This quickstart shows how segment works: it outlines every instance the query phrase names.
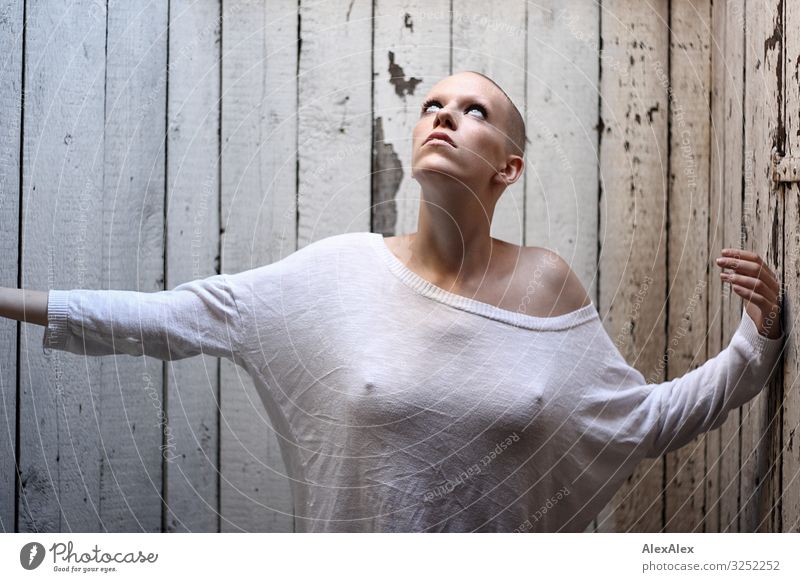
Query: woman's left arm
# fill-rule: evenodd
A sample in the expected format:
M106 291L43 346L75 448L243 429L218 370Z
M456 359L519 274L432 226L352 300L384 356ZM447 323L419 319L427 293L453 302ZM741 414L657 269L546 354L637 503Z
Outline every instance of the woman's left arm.
M651 432L650 457L655 457L685 445L698 435L721 426L729 412L755 397L764 387L776 369L785 339L781 324L782 298L781 287L774 273L756 253L735 249L725 249L716 262L719 267L731 269L720 273L721 279L731 283L735 292L743 298L744 306L740 323L727 347L699 367L678 378L662 383L649 385L648 400L655 403L655 430Z

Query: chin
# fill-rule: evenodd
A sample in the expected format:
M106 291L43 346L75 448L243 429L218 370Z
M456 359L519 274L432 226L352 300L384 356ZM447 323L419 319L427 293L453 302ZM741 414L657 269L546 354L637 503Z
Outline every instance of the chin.
M411 177L418 181L462 180L463 179L460 173L452 171L451 164L444 163L440 164L423 162L412 166Z

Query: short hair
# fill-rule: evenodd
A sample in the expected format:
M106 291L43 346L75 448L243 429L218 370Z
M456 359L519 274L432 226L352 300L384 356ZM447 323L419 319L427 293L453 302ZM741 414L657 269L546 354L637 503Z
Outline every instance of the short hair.
M509 121L511 126L506 128L507 136L509 144L509 151L524 158L527 140L525 123L523 117L518 109L506 92L492 79L486 75L477 71L469 70L464 72L466 72L478 75L492 83L505 97L510 106L510 117Z

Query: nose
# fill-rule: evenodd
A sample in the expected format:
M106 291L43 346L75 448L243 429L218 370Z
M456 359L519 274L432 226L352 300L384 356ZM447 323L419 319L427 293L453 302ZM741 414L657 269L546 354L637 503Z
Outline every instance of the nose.
M434 127L437 127L441 125L448 127L452 130L456 130L456 121L454 116L450 109L443 107L436 112L434 119Z

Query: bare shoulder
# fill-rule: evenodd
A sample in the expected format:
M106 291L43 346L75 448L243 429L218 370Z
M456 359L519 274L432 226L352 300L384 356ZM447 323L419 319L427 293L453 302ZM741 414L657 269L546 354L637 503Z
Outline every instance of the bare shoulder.
M591 299L580 279L567 262L557 253L547 248L530 246L532 247L520 247L523 251L521 255L525 275L536 285L536 281L540 281L539 287L544 290L548 298L548 302L552 307L552 314L557 315L571 312L591 304Z

